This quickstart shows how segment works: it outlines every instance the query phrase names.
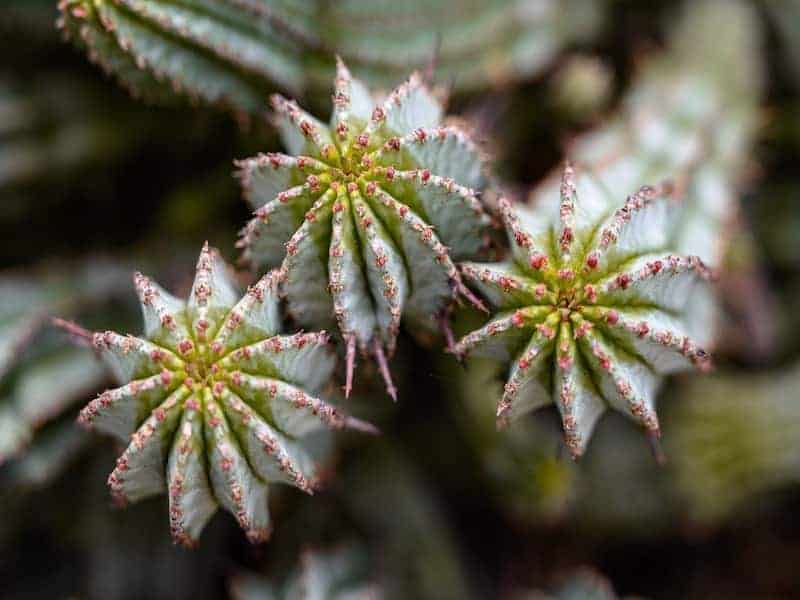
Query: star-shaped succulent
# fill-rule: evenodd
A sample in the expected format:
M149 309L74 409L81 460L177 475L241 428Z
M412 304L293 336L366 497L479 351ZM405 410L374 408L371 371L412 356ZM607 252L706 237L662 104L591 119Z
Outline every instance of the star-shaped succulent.
M330 326L335 321L347 347L347 394L351 389L356 349L376 357L390 394L396 396L386 361L394 351L401 319L416 332L437 332L453 299L460 293L477 302L462 282L453 261L473 257L484 244L484 228L488 220L476 195L484 183L481 154L465 133L455 126L442 126L442 106L416 73L379 103L339 60L333 98L334 110L329 127L278 95L272 98L275 123L291 156L273 153L239 162L240 175L248 201L256 210L240 241L246 259L265 267L283 266L289 311L301 325L317 328Z
M560 185L560 201L539 204L533 211L501 199L500 208L511 246L511 260L494 264L464 263L461 270L466 280L496 308L497 313L486 325L462 338L455 348L461 355L478 354L512 362L497 413L498 425L554 402L561 415L566 443L575 458L583 453L598 418L609 406L638 421L655 441L660 434L654 399L663 374L710 364L704 345L710 342L711 319L710 272L697 257L676 255L672 250L678 227L675 193L671 185L643 186L620 205L612 193L587 171L577 179L573 168L567 163Z
M206 244L200 255L189 300L179 300L139 272L133 277L143 310L145 337L124 336L110 331L92 334L92 343L124 385L101 394L81 411L81 422L130 442L108 479L113 496L123 504L168 491L171 532L176 542L192 546L219 505L231 512L253 542L266 540L271 529L267 497L269 483L287 483L311 493L320 478L317 451L326 445L327 429L351 428L374 432L370 425L344 415L315 395L328 381L335 363L326 332L281 335L277 287L280 274L273 271L262 278L240 298L218 253Z

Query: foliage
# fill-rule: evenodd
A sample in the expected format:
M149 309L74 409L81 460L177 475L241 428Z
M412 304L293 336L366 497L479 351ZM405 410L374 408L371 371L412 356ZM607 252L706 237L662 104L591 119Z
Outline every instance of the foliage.
M691 517L706 524L743 510L749 500L789 486L800 477L799 455L794 448L797 439L796 388L800 371L794 366L789 369L756 377L730 375L692 382L684 389L684 401L677 405L674 418L684 424L676 433L671 445L678 490L690 501Z
M72 348L49 327L49 319L55 315L85 312L90 307L108 306L119 291L121 267L108 261L96 260L80 266L58 268L54 265L35 276L7 273L0 281L0 350L0 465L24 450L34 439L36 431L68 411L82 394L91 393L105 382L108 376L98 361L84 349ZM61 456L53 462L70 458L69 448L76 447L73 434L53 432L55 439L64 444ZM40 451L45 454L54 441L46 441ZM46 471L51 467L46 464L41 467ZM32 479L46 479L43 474Z
M563 577L563 581L554 589L552 594L540 591L521 593L515 596L515 600L617 600L618 598L614 591L612 584L602 575L588 568L582 568L570 573Z
M462 0L442 4L413 0L398 2L356 0L343 2L242 0L171 2L160 0L61 0L61 26L69 38L85 49L91 60L113 75L135 95L154 101L169 101L171 91L187 94L192 99L225 105L244 113L259 113L265 93L277 87L295 93L324 85L335 53L357 66L357 73L373 83L385 85L403 76L411 65L420 67L435 59L443 77L459 89L474 89L534 76L545 69L563 46L592 35L602 23L596 4L583 0L556 1L496 0L485 2Z
M0 472L0 580L9 597L210 598L246 591L282 597L317 591L324 596L366 591L389 598L578 597L792 597L796 592L796 422L798 250L795 164L800 145L792 3L753 0L634 3L539 0L378 0L62 0L8 0L1 10L0 117L0 262L0 339L0 442L10 453ZM137 275L150 317L158 298L174 318L151 320L139 338L102 331L132 331L128 268L87 257L113 249L119 261L155 272L175 295ZM235 274L208 248L199 284L184 269L202 240L214 238L229 256L249 209L257 211L241 236L246 270ZM541 366L536 412L507 372L520 372L519 352L537 340L543 347L522 369ZM112 438L88 435L74 424L75 398L100 392L115 368L121 380L84 410L82 420L117 432ZM392 195L398 213L418 216L417 228L387 227L377 189ZM111 480L118 497L153 496L114 512L102 481L121 452ZM497 431L494 398L517 394L505 416L531 412ZM461 336L463 351L473 339L496 355L462 361L451 352ZM619 254L661 244L634 274ZM331 427L376 432L344 411L378 424L383 435L331 435ZM708 377L664 372L707 365L713 348L716 373ZM660 467L641 450L663 433ZM381 402L381 380L405 396L399 404ZM488 332L481 294L494 322L508 316L512 326ZM668 257L696 257L676 262L694 271L670 275ZM265 120L273 91L291 92L305 108L277 96ZM654 304L630 306L643 285ZM247 203L240 202L230 159L239 156L235 166ZM429 202L437 174L448 192ZM87 56L137 97L113 86ZM237 518L210 519L219 504ZM383 93L417 68L398 93ZM697 299L669 289L684 281ZM438 243L438 253L420 252L427 239ZM329 82L338 67L331 112ZM301 330L331 329L331 339ZM173 530L159 526L167 510ZM195 549L172 548L171 537ZM531 239L532 256L517 241ZM575 171L563 178L565 157Z
M508 379L496 413L500 427L535 409L554 403L561 415L566 443L574 458L583 454L596 422L608 406L634 419L657 439L660 433L654 402L661 375L696 367L706 369L710 357L704 349L710 342L711 299L706 283L711 273L698 257L675 254L679 223L674 212L671 184L644 185L620 205L611 189L603 186L588 172L577 177L572 165L565 165L559 199L537 205L535 211L514 207L504 198L499 202L511 249L511 259L501 263L463 263L461 272L498 312L485 326L463 337L455 351L511 361Z
M379 600L382 596L378 588L361 580L359 576L359 564L364 562L357 549L352 547L341 547L326 553L308 550L301 555L299 565L296 571L281 588L259 577L250 575L241 575L232 582L232 595L235 600L270 600L279 598L286 600Z
M763 79L762 67L759 61L761 38L753 8L744 2L709 1L688 4L672 33L667 51L644 62L617 115L575 141L569 154L571 159L596 169L604 184L611 189L627 188L648 181L673 180L683 196L680 236L676 243L679 252L696 255L714 269L723 263L735 228L742 226L737 190L747 181L748 168L752 161L751 148L759 117L757 106ZM533 189L530 200L533 204L552 195L557 182L557 173L552 173L548 183ZM713 28L715 36L707 35Z
M435 95L416 73L380 102L339 61L333 98L334 108L329 127L278 95L272 97L275 124L290 155L271 153L238 163L245 196L256 214L243 231L241 242L245 259L267 268L281 265L289 312L300 325L314 327L337 325L347 347L347 395L351 389L356 349L375 358L383 375L388 393L396 400L396 391L386 361L393 354L402 319L412 330L433 336L447 317L447 310L459 294L477 302L463 285L453 261L475 255L481 249L488 220L477 197L485 182L480 152L465 132L455 125L442 126L443 110Z
M81 422L130 442L107 481L118 503L134 502L167 491L169 495L171 532L175 542L192 546L219 504L233 514L252 542L266 541L272 529L268 508L268 483L287 483L311 494L322 478L321 460L327 446L327 429L355 428L374 432L370 425L343 415L338 410L315 396L326 384L334 364L325 332L280 335L276 274L267 274L237 302L236 288L217 252L206 245L201 252L191 293L184 303L138 272L134 277L145 323L145 339L108 332L86 335L111 368L122 387L106 391L82 409Z

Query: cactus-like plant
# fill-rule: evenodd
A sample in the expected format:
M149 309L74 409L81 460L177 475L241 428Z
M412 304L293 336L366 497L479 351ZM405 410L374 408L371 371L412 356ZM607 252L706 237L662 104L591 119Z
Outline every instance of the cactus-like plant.
M770 296L758 268L758 249L748 234L740 200L742 188L752 179L754 155L752 148L760 119L758 103L763 77L760 19L752 4L736 0L700 0L683 6L683 14L670 27L667 49L644 60L621 104L621 110L597 128L581 136L570 145L568 155L576 164L590 166L603 185L610 189L631 189L648 181L672 179L683 194L678 219L682 222L673 245L676 252L698 256L704 263L720 273L718 309L739 326L727 330L721 345L732 342L739 352L757 356L766 354L775 334L763 308ZM557 169L530 193L529 202L534 205L556 195L561 173ZM737 293L742 288L751 293Z
M565 46L592 36L600 29L604 19L599 5L588 0L480 0L447 0L433 3L422 0L364 0L360 1L336 3L336 9L329 12L330 25L322 34L328 44L354 65L356 74L378 84L388 84L405 73L411 65L421 66L435 56L438 73L458 90L476 91L492 84L503 84L536 76L548 66Z
M553 450L561 441L561 425L547 419L527 419L503 430L498 430L494 423L495 408L486 399L501 397L506 377L506 366L489 358L471 357L467 369L454 368L452 357L443 354L438 361L442 370L447 369L455 384L447 387L447 395L454 406L454 417L459 433L469 444L481 469L472 471L472 477L482 477L482 488L517 520L524 522L557 522L573 507L575 498L575 467L554 454ZM474 323L461 323L466 316L473 320L465 311L460 311L453 317L460 330L466 331L481 324L479 320Z
M675 436L671 436L667 447L675 473L675 485L687 501L692 519L707 524L717 523L739 511L753 506L751 499L764 496L769 492L784 489L800 481L800 451L797 433L800 421L797 398L797 386L800 381L800 367L794 365L788 369L761 375L722 375L689 383L679 388L681 401L670 414L672 421L681 424Z
M314 453L325 441L327 429L351 428L374 431L368 424L344 415L315 395L329 379L335 360L328 347L326 332L280 335L276 273L268 273L240 299L218 253L206 244L200 255L190 297L184 303L138 272L134 278L145 321L145 338L121 335L109 331L90 335L94 346L109 363L123 386L103 393L81 411L81 422L130 442L108 480L115 500L124 503L168 491L170 527L176 543L194 545L206 523L220 504L232 513L253 543L267 539L271 526L267 503L268 483L287 483L311 493L322 475Z
M243 8L254 3L226 2L215 3L204 1L179 4L146 0L61 0L59 25L67 38L86 50L90 59L112 75L134 96L157 102L170 102L174 92L186 94L191 98L213 104L226 105L245 112L257 112L265 93L275 82L290 89L298 89L302 71L288 44L277 35L273 24Z
M481 354L512 361L507 382L496 414L500 426L530 411L554 402L561 415L566 443L574 457L582 455L598 418L609 406L638 421L655 441L660 433L654 400L662 374L710 364L704 348L709 340L709 271L698 257L678 255L672 248L678 231L672 185L643 186L620 204L614 191L603 187L588 171L576 178L573 166L565 165L559 196L539 205L534 212L501 199L500 208L511 247L511 260L496 264L463 263L463 277L499 311L485 326L464 336L455 348L461 354Z
M682 18L671 28L669 49L644 61L617 114L573 143L569 153L574 162L592 166L607 187L635 186L647 181L671 179L686 189L680 219L684 221L675 243L679 252L696 255L713 268L719 268L725 259L734 230L741 226L739 189L746 179L753 156L751 148L758 125L758 98L763 77L760 61L760 26L756 12L748 3L735 0L703 0L687 4ZM551 196L558 185L559 173L553 172L547 183L534 189L529 202L534 204Z
M519 592L513 595L513 600L619 600L619 596L615 593L613 585L604 575L589 567L581 567L564 575L560 583L550 592L538 590L527 592Z
M240 241L245 259L270 268L282 263L289 311L303 326L328 327L335 320L347 347L347 394L351 390L356 348L376 358L391 397L397 397L386 362L394 350L401 319L420 332L437 332L450 304L460 294L478 302L462 283L453 261L475 255L484 243L484 228L488 220L476 195L484 184L480 151L457 126L442 126L442 105L416 73L379 103L339 60L335 85L333 113L330 128L279 95L272 98L275 122L291 155L272 153L239 162L239 173L247 200L257 211L245 228Z
M364 576L364 556L356 546L343 546L330 551L305 550L300 557L300 564L283 585L277 585L264 577L248 574L242 574L231 581L231 594L234 600L378 600L384 596L378 585L368 582Z
M78 349L55 349L39 336L37 343L50 345L49 351L35 360L27 360L8 381L3 382L0 397L0 465L21 452L33 441L36 431L57 417L83 395L95 391L106 379L105 369L88 353Z
M8 477L3 481L13 489L22 491L39 489L51 483L69 467L76 462L90 446L91 441L81 430L72 419L63 419L49 425L37 433L34 443L16 460L8 465ZM80 391L85 393L85 385L93 371L97 366L97 360L89 368L76 371L76 376L80 376L84 386ZM74 393L69 398L73 401L80 396ZM48 371L49 381L52 385L53 378Z
M334 51L356 65L359 74L374 83L386 86L408 71L409 65L420 67L436 57L441 75L459 89L472 89L532 76L544 70L567 44L594 34L601 22L601 11L589 0L496 0L476 3L459 0L431 3L424 0L331 2L323 1L257 2L250 0L196 0L178 3L161 0L60 0L60 26L67 36L86 50L91 60L113 75L134 94L156 101L168 101L175 91L205 102L230 106L246 115L259 113L265 93L278 87L296 93L308 88L320 90L327 79Z
M86 350L66 347L63 338L48 327L48 318L58 313L82 313L90 303L95 311L115 297L119 289L121 269L115 264L104 261L88 261L79 267L68 265L46 268L24 275L5 273L0 279L0 465L24 451L35 438L38 430L61 416L81 397L98 389L107 379L106 370Z

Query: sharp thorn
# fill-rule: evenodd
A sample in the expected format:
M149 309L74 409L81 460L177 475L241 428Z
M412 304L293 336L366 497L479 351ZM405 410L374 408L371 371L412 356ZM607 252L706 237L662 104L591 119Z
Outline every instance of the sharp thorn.
M489 315L489 311L481 300L476 297L471 290L463 284L460 284L458 289L461 295L463 295L474 306L479 310Z
M346 374L345 393L345 397L349 398L352 388L355 364L356 344L355 335L350 335L347 340L346 357Z
M51 320L52 325L65 331L76 342L82 345L92 346L93 337L93 333L77 324L71 321L56 317L52 317Z
M652 454L657 464L662 467L666 464L667 460L660 442L660 430L647 430L646 435Z
M380 341L376 336L374 344L374 352L378 365L386 386L386 390L395 403L397 400L397 392L392 380L385 353Z
M382 433L380 429L368 422L352 417L346 417L344 424L346 428L367 434L374 435L381 435Z
M445 339L446 347L446 352L456 355L456 357L460 359L455 350L456 343L449 319L449 315L447 311L443 311L438 317L440 326Z

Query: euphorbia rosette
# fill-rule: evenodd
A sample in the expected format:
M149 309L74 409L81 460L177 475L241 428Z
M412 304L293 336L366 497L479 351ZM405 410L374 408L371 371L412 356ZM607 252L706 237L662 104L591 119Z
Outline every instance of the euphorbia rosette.
M134 276L145 323L145 337L124 336L110 331L92 334L93 345L110 365L123 386L103 393L82 410L79 421L129 442L108 480L113 496L123 504L167 491L172 535L177 542L192 546L219 505L231 512L253 542L266 540L271 530L267 496L269 483L288 483L311 494L320 477L319 455L329 444L327 429L353 428L373 432L372 426L347 416L315 396L329 380L335 361L326 332L280 335L278 288L280 272L267 273L240 298L219 253L205 245L201 253L189 300L178 299L140 273Z
M495 264L464 263L461 267L465 280L485 297L497 312L482 328L466 335L455 347L461 355L478 354L512 362L503 395L497 406L498 426L531 411L555 402L561 416L566 443L575 458L583 453L599 417L609 406L641 423L654 443L660 434L654 399L664 374L710 364L704 346L711 342L712 297L708 282L710 272L697 257L676 255L672 247L679 227L675 193L671 185L643 186L622 203L587 171L576 177L572 165L565 165L559 196L532 209L499 201L511 249L511 259Z
M246 259L267 268L282 264L289 311L302 326L327 327L336 322L347 347L347 394L351 388L356 348L376 358L391 396L396 396L386 362L394 351L401 320L416 332L436 332L446 320L446 311L459 293L478 302L463 285L453 261L473 257L485 243L484 229L488 222L476 194L485 185L480 152L463 131L453 125L441 126L443 107L416 73L381 101L376 101L362 83L352 77L342 61L338 63L330 128L279 95L272 98L275 122L290 155L271 153L239 162L239 173L247 200L257 211L245 228L240 241Z

